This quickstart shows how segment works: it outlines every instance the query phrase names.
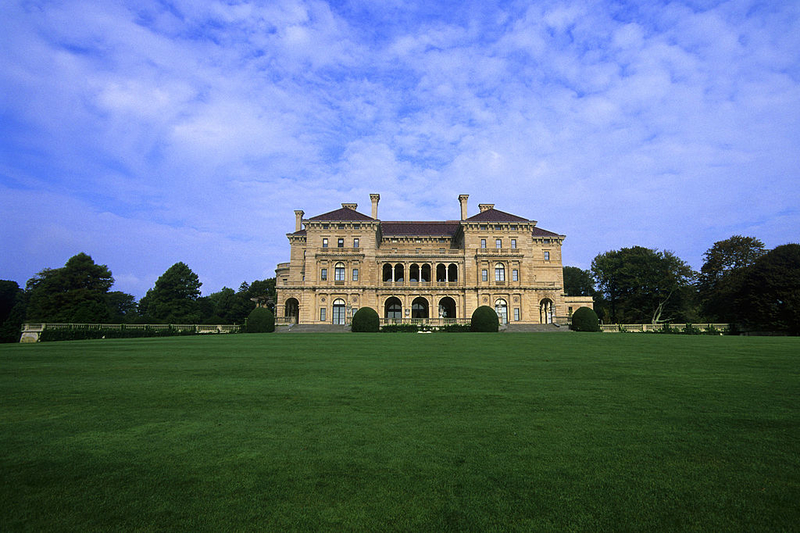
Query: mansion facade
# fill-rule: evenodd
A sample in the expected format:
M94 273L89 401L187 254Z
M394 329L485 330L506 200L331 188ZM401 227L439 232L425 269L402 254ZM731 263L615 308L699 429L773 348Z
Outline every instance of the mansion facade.
M566 323L573 310L581 306L591 306L591 297L569 297L564 294L561 248L565 236L539 228L536 222L495 209L493 204L479 204L479 213L468 217L468 195L459 195L461 220L433 221L381 221L378 217L379 194L371 194L372 216L357 212L357 204L343 203L340 209L305 219L303 210L296 210L295 232L287 234L290 245L290 260L276 267L276 319L279 323L348 324L357 309L366 306L376 310L384 323L424 322L434 325L468 321L476 308L482 305L494 307L502 323L544 324Z

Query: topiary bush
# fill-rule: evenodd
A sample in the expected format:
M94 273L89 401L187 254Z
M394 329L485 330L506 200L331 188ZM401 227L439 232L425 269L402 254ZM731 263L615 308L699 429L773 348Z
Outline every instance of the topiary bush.
M499 319L494 309L488 306L479 306L473 313L471 318L470 331L475 332L497 332L499 328Z
M601 331L599 323L598 317L594 310L588 307L581 307L575 311L572 316L572 320L571 329L575 331L584 332L597 332Z
M245 330L248 333L263 333L274 332L275 328L275 320L274 315L268 308L257 307L251 311L247 318Z
M352 319L351 330L353 332L380 332L380 320L376 311L369 307L361 307L354 315Z

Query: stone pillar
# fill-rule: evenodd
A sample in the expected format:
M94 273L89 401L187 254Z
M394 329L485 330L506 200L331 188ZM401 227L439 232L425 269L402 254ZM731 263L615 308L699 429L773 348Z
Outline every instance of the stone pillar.
M493 209L495 204L479 204L480 213L486 211L490 209Z
M467 212L468 214L467 206L467 202L469 195L467 194L461 194L458 198L460 203L461 213L461 221L468 219Z
M378 219L378 203L380 199L380 194L374 193L369 195L371 196L370 197L372 206L372 218L376 220Z
M304 215L304 211L302 210L295 210L296 221L295 228L295 232L300 231L302 228L302 219Z

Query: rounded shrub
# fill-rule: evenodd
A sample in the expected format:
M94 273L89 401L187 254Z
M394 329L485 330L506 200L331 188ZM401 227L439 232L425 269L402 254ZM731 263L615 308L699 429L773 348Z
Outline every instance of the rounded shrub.
M275 329L275 320L274 315L268 308L257 307L251 311L247 318L246 325L246 333L264 333L273 332Z
M582 332L597 332L601 331L599 323L598 317L594 310L588 307L581 307L575 311L572 316L571 330Z
M499 328L499 319L494 309L488 306L479 306L473 313L471 318L470 331L475 332L497 332Z
M351 330L353 332L380 332L380 320L376 311L369 307L361 307L354 315L352 319Z

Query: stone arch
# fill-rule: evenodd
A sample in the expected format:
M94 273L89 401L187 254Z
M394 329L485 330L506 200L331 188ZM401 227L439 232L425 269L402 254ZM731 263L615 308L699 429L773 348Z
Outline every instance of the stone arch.
M284 315L289 323L293 323L294 324L299 323L299 303L297 299L293 298L288 298L285 303Z
M394 266L394 282L403 282L405 277L405 268L403 264L399 263Z
M391 264L387 263L383 265L383 275L382 277L384 282L389 282L393 281L393 269Z
M346 303L343 299L339 298L339 299L334 300L332 305L333 309L332 324L342 325L346 324Z
M502 298L498 298L495 303L495 310L498 316L499 321L501 325L508 323L508 306L506 300Z
M457 282L458 280L458 266L455 264L450 264L448 268L448 282Z
M436 278L437 282L446 282L447 280L447 269L446 265L442 264L438 264L436 270Z
M425 319L429 318L429 301L425 298L420 296L416 298L412 301L412 318L421 319Z
M456 313L456 302L450 297L443 297L439 302L439 317L446 319L453 319L457 318Z
M402 302L396 297L390 297L385 301L384 308L384 318L394 320L398 320L402 319Z
M540 303L540 323L544 324L548 324L553 323L554 311L554 305L552 301L548 298L543 298Z
M409 268L409 282L420 282L420 267L417 263L412 263Z
M429 264L423 264L421 268L420 281L423 282L430 282L431 280L431 265Z

